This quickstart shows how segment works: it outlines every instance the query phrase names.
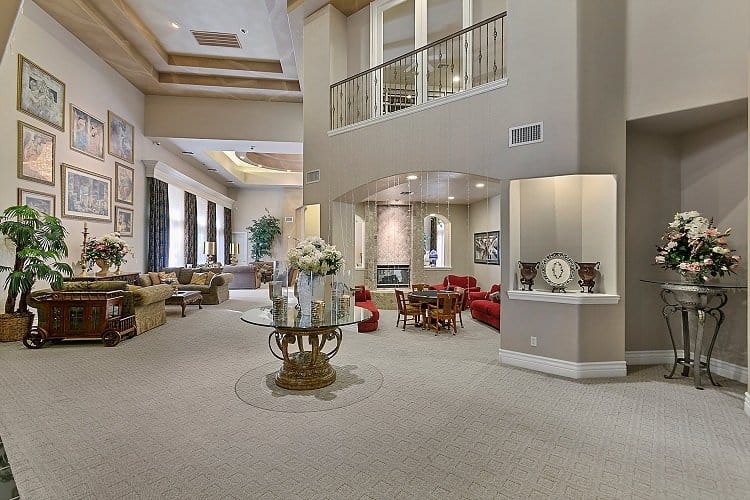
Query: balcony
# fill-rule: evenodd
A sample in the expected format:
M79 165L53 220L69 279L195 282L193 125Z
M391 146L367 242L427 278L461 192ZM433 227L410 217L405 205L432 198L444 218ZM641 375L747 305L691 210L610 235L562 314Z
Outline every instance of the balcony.
M501 82L506 79L505 36L504 24L507 11L474 25L334 84L330 85L330 131L337 131L405 112L419 107Z

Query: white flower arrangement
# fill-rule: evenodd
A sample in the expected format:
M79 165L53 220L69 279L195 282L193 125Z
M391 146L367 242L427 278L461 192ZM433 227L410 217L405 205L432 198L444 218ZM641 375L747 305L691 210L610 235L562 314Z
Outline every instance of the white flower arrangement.
M739 266L740 257L732 254L733 250L728 247L728 238L731 232L731 228L721 232L713 225L712 221L704 217L698 211L689 211L676 214L673 221L668 224L668 229L661 239L667 242L662 246L657 246L657 254L655 258L655 263L666 269L674 270L685 276L693 276L702 281L706 281L712 277L722 276L734 273Z
M335 246L327 244L324 240L318 237L312 237L301 241L293 248L289 250L288 255L291 266L306 272L321 275L332 275L339 271L344 264L343 254L337 250Z

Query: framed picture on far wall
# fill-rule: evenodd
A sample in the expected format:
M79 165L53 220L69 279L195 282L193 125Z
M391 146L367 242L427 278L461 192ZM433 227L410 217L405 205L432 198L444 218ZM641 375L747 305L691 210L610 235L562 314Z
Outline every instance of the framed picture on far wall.
M46 123L64 132L65 116L65 84L60 80L19 54L18 65L17 109Z
M114 230L122 236L133 236L133 218L134 212L130 209L118 206L115 206L115 226Z
M492 231L490 232L474 233L474 263L478 263L499 265L499 231Z
M54 166L55 156L55 135L54 135L18 120L17 173L19 178L50 185L55 185L55 170Z
M71 103L70 108L71 108L70 147L71 149L100 160L104 160L104 122L98 119L81 110Z
M134 163L134 126L111 111L108 111L109 134L108 137L108 151L110 155L114 156L130 163Z
M55 216L55 195L29 190L22 188L18 188L18 205L26 205L42 213Z
M62 163L61 167L62 185L62 217L86 219L111 222L111 212L112 201L111 194L112 180L110 178L69 165Z
M134 170L134 169L115 161L115 201L128 204L133 205Z

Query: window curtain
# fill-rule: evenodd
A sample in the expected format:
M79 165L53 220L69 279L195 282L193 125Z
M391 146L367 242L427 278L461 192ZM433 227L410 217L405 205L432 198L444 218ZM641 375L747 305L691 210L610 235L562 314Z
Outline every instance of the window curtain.
M208 201L207 206L207 236L206 241L217 243L216 234L216 205L214 202ZM215 257L219 256L219 249L217 244ZM217 261L218 259L213 260Z
M184 216L185 212L184 208L185 192L184 190L172 184L168 184L169 204L170 208L169 213L170 237L169 254L169 267L182 267L186 263L184 251L184 237L185 225Z
M224 206L224 263L230 262L230 258L232 238L232 212L230 208Z
M147 177L147 184L149 195L149 217L147 267L149 271L160 271L168 265L169 249L169 207L168 184L152 177Z
M197 204L196 195L185 191L184 204L185 223L184 228L184 252L186 264L197 264Z

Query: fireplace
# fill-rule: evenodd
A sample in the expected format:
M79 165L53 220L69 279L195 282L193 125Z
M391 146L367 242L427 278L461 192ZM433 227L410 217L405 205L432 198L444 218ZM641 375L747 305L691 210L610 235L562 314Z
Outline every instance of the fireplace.
M410 265L377 265L377 288L391 288L408 287L410 284Z

